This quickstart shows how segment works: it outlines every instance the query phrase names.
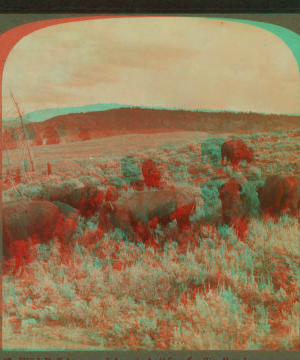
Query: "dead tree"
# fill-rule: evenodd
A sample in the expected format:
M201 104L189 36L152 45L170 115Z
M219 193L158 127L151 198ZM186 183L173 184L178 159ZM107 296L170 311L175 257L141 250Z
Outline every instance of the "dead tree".
M33 159L31 154L30 147L29 145L27 132L25 127L24 126L23 118L18 104L13 95L11 91L10 92L11 96L15 105L17 109L18 114L21 121L22 128L24 132L26 144L27 144L28 153L32 168L32 171L35 171Z

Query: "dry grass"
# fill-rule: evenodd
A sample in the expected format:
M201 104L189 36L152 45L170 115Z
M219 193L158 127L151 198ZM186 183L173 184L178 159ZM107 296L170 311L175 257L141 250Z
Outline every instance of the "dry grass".
M131 243L120 230L104 234L97 230L97 215L89 220L81 218L73 242L63 253L54 238L48 246L38 246L31 250L35 253L34 260L26 266L23 273L17 278L8 272L3 279L4 349L120 349L155 349L182 350L186 349L275 350L299 350L299 281L300 277L299 236L299 219L285 215L277 222L254 214L251 220L245 242L240 241L232 228L202 221L217 215L220 211L217 187L226 177L238 175L254 186L262 181L266 175L276 172L299 174L300 156L297 131L274 134L258 134L243 136L244 140L253 146L258 156L256 165L241 164L237 172L227 165L209 163L208 159L201 161L201 143L207 134L200 133L182 133L158 136L133 135L118 143L117 138L88 141L78 145L57 145L35 148L41 151L36 159L39 164L57 158L57 171L50 177L32 174L16 188L22 196L32 197L38 186L72 179L92 178L100 184L106 184L113 177L121 177L120 157L130 153L138 161L148 155L157 161L165 181L192 189L197 199L197 210L191 221L191 229L180 235L174 222L164 229L158 227L152 235L163 247ZM13 187L5 185L4 196L17 196ZM59 161L73 164L63 169ZM255 202L250 203L255 214Z

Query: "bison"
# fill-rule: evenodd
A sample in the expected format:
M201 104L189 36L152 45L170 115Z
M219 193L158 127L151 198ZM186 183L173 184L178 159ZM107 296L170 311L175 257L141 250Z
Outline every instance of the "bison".
M237 165L240 161L245 160L249 163L254 161L254 152L252 148L247 146L242 140L238 139L239 140L230 140L224 143L221 148L221 154L222 160L223 162L226 157L233 165Z
M243 213L242 199L243 197L243 187L240 182L234 179L230 179L227 183L223 184L219 189L219 198L222 204L222 217L224 224L231 225L234 220L240 217Z
M264 185L258 188L257 191L260 202L260 207L261 211L272 216L279 215L282 211L286 210L290 210L292 215L296 215L300 208L300 179L294 176L272 175L266 178Z
M184 191L174 190L159 190L157 191L147 191L131 193L124 193L115 203L111 202L110 220L114 227L118 227L128 233L132 234L136 231L138 226L142 226L144 230L147 229L149 221L156 219L159 224L166 225L176 219L180 230L189 225L189 217L195 210L196 204L194 196Z
M57 206L59 208L60 212L59 222L56 225L56 229L54 234L58 236L64 243L68 244L73 235L76 229L78 222L79 218L79 214L78 210L74 208L67 204L58 202L53 202L53 204Z
M3 204L3 255L6 260L14 255L14 243L18 241L26 241L30 238L38 238L40 242L45 243L49 242L53 237L58 236L62 242L66 243L70 241L74 233L78 220L78 214L77 210L68 205L59 203L53 203L43 200L16 199Z
M219 189L219 198L222 204L222 222L227 225L232 226L236 231L240 239L243 240L245 239L245 235L250 216L256 216L259 208L259 202L257 194L253 185L251 182L247 182L235 179L229 179L227 183L223 184Z
M103 189L101 189L95 185L91 183L86 183L85 186L85 190L79 203L77 209L78 209L81 216L89 217L93 216L96 212L98 212L104 200L105 193L104 193Z
M103 202L104 198L104 192L95 185L91 183L64 183L62 184L54 185L44 189L37 196L37 198L47 200L52 202L56 201L67 204L74 208L76 208L81 216L88 217L93 216L100 208Z
M142 173L145 180L146 186L149 188L159 188L160 186L161 177L161 173L159 169L157 167L155 163L152 159L149 159L142 162Z
M108 185L106 191L105 196L105 200L99 210L99 226L102 230L107 231L112 230L113 226L110 220L110 215L114 208L113 204L117 201L119 197L119 193L118 189L114 186L112 185Z

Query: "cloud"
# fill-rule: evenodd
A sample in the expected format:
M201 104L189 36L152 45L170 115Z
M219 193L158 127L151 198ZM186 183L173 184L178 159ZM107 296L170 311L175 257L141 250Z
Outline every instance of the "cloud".
M114 102L133 105L166 106L187 108L236 109L247 111L299 112L300 99L293 97L299 87L299 71L297 63L291 51L284 42L271 33L256 27L235 22L196 18L129 18L85 21L57 25L37 31L23 38L13 49L6 62L3 76L4 112L8 112L12 106L8 91L9 87L15 92L27 112L50 107L70 107L102 102ZM283 89L288 83L290 93Z

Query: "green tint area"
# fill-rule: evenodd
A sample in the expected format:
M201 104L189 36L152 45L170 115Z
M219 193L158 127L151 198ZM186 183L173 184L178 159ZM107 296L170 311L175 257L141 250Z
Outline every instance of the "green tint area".
M297 62L299 70L300 68L300 35L299 35L292 31L280 26L268 23L261 22L255 21L238 19L220 18L213 18L216 20L220 20L236 22L242 23L258 27L270 32L277 36L284 41L291 50Z

